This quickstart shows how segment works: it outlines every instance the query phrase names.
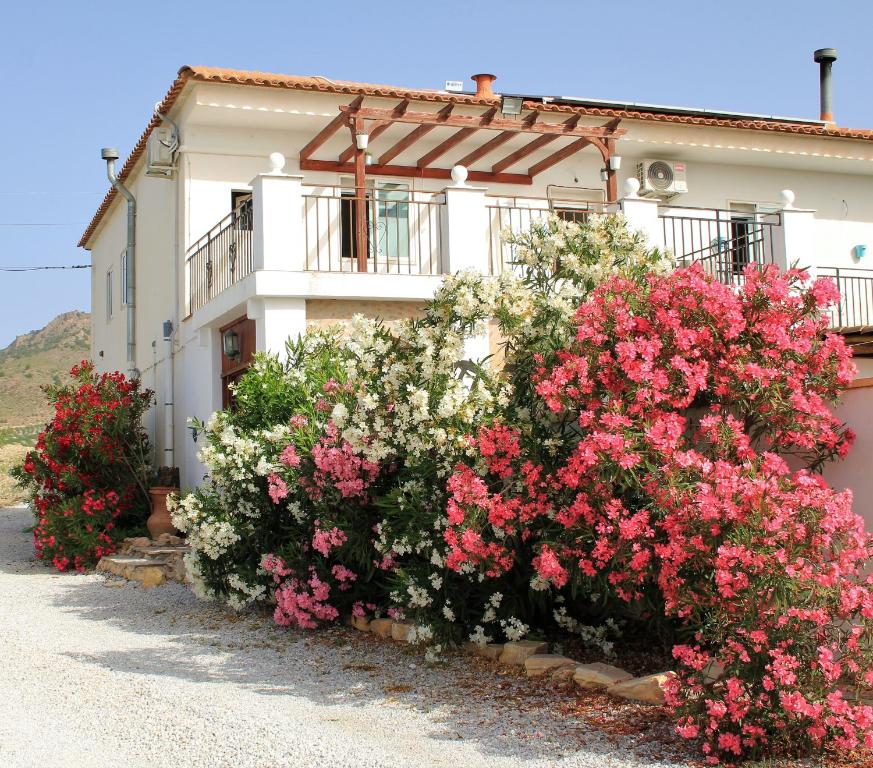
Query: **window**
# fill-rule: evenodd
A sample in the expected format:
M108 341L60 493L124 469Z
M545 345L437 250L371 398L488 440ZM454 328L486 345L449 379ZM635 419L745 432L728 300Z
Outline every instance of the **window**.
M128 281L127 277L128 263L128 255L126 250L122 252L120 259L120 289L121 305L126 306L129 300L128 291Z
M105 294L106 298L106 319L108 320L112 319L114 306L113 303L113 271L110 267L106 274Z

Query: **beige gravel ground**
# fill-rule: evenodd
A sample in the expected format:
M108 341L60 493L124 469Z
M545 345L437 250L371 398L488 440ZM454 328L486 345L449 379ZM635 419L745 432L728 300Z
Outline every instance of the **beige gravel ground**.
M0 768L277 768L306 766L372 768L514 768L548 766L575 768L635 768L686 765L656 738L667 726L649 726L652 708L627 706L588 722L567 694L477 659L457 657L431 667L413 650L344 628L313 634L297 634L275 627L267 616L235 616L197 602L183 586L173 583L150 591L100 575L58 574L34 561L29 536L22 530L31 522L26 509L0 510Z

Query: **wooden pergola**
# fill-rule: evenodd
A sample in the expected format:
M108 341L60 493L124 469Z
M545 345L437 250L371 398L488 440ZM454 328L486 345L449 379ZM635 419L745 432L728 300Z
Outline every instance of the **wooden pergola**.
M469 170L468 177L473 182L530 185L536 176L589 146L600 152L606 172L606 200L611 203L617 199L616 171L610 167L610 159L615 153L615 140L626 132L619 128L620 118L615 118L600 126L580 126L581 113L572 114L560 123L546 122L541 118L545 113L540 102L523 101L518 116L504 115L497 106L482 106L480 114L455 114L455 103L448 103L437 112L415 111L412 100L404 99L391 108L364 107L364 96L358 96L349 103L339 106L338 113L299 151L300 170L354 173L355 199L366 200L366 174L433 179L450 179L453 165L468 166L481 160L520 134L529 134L531 139L519 148L497 159L488 171ZM394 160L434 130L442 127L456 130L434 147L423 153L410 165L396 164ZM367 248L367 221L365 205L354 206L358 269L366 270ZM344 127L350 131L351 143L335 159L314 159L314 154ZM403 137L375 152L374 142L391 127L400 124L413 126ZM510 172L511 168L554 142L561 144L555 151L527 167L526 172ZM462 157L455 159L448 154L465 140L480 137L481 143ZM358 135L366 135L366 149L359 146ZM441 159L450 161L449 166L435 164ZM367 165L368 152L374 160Z

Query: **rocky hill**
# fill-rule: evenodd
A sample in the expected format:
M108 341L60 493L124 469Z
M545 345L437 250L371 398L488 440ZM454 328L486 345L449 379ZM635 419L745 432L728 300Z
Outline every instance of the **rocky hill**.
M41 388L45 384L60 381L74 364L90 356L90 314L78 311L60 314L43 328L17 337L9 346L0 351L0 445L7 443L19 443L30 444L51 413Z

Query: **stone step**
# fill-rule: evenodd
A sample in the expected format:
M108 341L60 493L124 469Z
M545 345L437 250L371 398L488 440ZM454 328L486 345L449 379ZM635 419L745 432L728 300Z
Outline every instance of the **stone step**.
M160 585L166 581L170 563L165 560L157 558L148 558L129 555L113 555L102 557L96 569L100 572L112 573L128 580L141 582L142 586L148 588Z
M148 557L172 555L183 555L190 551L190 547L186 546L161 546L156 545L152 546L134 546L129 550L133 553L138 553Z

